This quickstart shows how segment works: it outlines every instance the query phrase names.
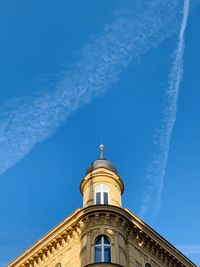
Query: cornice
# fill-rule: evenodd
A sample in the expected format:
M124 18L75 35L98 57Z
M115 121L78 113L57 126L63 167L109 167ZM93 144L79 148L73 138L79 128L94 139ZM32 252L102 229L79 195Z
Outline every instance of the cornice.
M60 223L23 253L6 267L22 267L37 266L37 263L44 262L57 252L63 249L72 242L80 239L82 235L93 228L104 225L107 226L111 226L120 231L125 237L128 242L132 243L141 250L146 251L158 259L162 266L168 265L166 266L194 267L198 267L188 259L180 252L162 237L129 210L120 208L116 206L106 205L94 205L82 209L78 209ZM169 265L170 261L172 265Z
M124 185L123 181L120 176L109 170L103 167L100 167L96 169L89 173L85 176L83 178L80 184L80 191L82 195L83 193L83 189L86 183L87 183L92 180L96 178L100 175L106 177L108 177L116 181L119 186L121 190L122 195L124 191Z
M164 238L153 229L149 226L136 215L131 211L129 209L125 209L126 212L130 214L132 223L136 225L140 230L140 234L138 237L140 241L140 246L144 248L149 251L156 250L154 251L158 252L158 257L163 257L169 261L175 263L179 266L184 266L188 267L189 266L198 267L176 248ZM170 266L174 266L173 264ZM155 252L153 253L156 254Z
M173 266L188 267L196 267L196 265L192 262L171 244L150 227L145 223L138 217L128 209L123 209L115 206L107 205L99 205L101 206L93 205L95 206L90 206L84 209L84 220L85 230L95 226L104 224L113 226L119 228L131 241L135 240L138 247L152 254L162 265L169 263ZM84 232L84 228L81 231L82 235ZM170 266L169 264L166 266Z
M77 209L57 225L41 238L37 241L29 248L20 255L9 264L8 263L7 267L12 267L17 266L21 267L32 266L38 266L38 262L39 263L48 259L58 251L60 250L79 236L79 230L76 226L75 228L76 221L75 219L81 210L81 208Z

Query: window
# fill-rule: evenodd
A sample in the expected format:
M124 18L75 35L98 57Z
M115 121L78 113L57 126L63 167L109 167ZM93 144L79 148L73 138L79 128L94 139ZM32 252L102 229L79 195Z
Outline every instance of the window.
M96 198L96 202L97 206L99 204L108 204L109 202L108 195L108 191L109 191L107 186L103 184L99 184L101 185L97 185L95 190Z
M97 238L95 244L95 263L100 262L111 262L111 247L109 239L105 236L102 235Z
M151 267L151 266L148 262L147 264L146 262L145 267Z
M55 267L61 267L61 263L57 263Z

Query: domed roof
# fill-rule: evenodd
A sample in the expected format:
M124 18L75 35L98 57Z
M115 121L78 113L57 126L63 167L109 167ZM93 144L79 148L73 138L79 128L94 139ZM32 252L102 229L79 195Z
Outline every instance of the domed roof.
M103 167L109 170L114 172L114 173L118 174L117 170L116 169L113 164L109 161L103 158L99 158L101 159L98 159L95 161L91 163L86 172L86 174L87 174L98 168Z
M101 153L100 154L100 159L98 159L95 161L91 163L86 172L86 174L87 174L98 168L103 167L111 171L112 171L118 175L118 173L116 169L112 163L104 158L104 146L102 143L100 146Z

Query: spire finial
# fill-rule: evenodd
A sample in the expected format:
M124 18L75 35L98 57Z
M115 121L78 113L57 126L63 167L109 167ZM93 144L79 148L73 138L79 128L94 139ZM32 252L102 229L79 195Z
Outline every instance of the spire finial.
M102 143L100 146L100 159L104 159L104 145Z

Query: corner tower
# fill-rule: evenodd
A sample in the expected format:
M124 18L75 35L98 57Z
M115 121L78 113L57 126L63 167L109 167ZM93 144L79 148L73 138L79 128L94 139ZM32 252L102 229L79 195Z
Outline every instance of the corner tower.
M198 267L186 257L131 211L122 207L121 197L124 190L124 184L113 164L104 158L104 146L100 145L100 158L91 163L80 185L80 190L83 195L83 207L77 209L56 226L8 265L7 267Z
M116 169L112 163L104 158L104 146L102 143L100 146L100 158L95 161L91 163L87 170L85 175L80 184L80 190L83 196L83 208L94 205L111 205L115 206L122 207L122 202L121 197L123 193L124 189L124 185L122 180L119 175Z

